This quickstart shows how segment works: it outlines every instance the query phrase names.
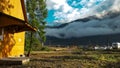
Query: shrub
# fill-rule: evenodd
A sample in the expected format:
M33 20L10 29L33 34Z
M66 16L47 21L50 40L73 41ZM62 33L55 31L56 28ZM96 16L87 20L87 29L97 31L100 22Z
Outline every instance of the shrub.
M40 51L48 51L52 50L48 47L45 46L41 47Z

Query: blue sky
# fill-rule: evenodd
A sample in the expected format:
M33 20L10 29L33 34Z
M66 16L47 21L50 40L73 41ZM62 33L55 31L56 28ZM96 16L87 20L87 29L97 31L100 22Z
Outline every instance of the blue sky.
M48 0L46 1L48 12L48 18L47 16L46 20L48 23L49 24L54 24L54 22L63 23L69 22L73 20L80 19L78 18L83 18L94 14L90 14L93 13L89 11L93 11L93 8L98 5L104 1L106 0Z
M65 26L58 29L59 28L47 28L45 29L47 37L48 36L53 36L59 38L65 38L80 37L91 36L98 35L102 35L113 34L120 33L120 0L47 0L46 5L47 3L47 8L49 11L49 15L47 19L49 25L53 25L57 23L49 23L52 22L59 22L56 24L61 23L67 23L69 24ZM91 19L90 20L85 22L81 21L74 21L72 20L74 20L82 18L86 18L86 17ZM96 17L96 18L90 18L90 16L92 17L92 16ZM74 22L70 23L69 23L70 21L73 21ZM65 36L61 36L62 33ZM101 19L100 20L96 19L97 18Z

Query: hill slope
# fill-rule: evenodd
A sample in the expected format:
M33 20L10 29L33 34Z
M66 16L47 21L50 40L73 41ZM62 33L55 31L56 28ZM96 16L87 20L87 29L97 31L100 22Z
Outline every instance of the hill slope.
M111 43L116 42L120 42L120 34L111 34L109 35L99 35L95 36L81 37L77 38L79 37L75 38L65 38L67 39L53 37L49 36L47 36L47 41L46 39L45 45L51 45L55 46L60 45L61 46L74 45L106 45L110 44L111 46Z

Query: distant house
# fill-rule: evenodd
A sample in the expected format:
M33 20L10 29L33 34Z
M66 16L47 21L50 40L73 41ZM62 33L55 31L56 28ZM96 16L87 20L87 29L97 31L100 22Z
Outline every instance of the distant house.
M97 50L102 50L113 49L113 47L111 46L95 46L94 49Z
M120 49L120 43L119 42L115 42L111 44L113 45L111 46L95 46L94 49L96 50L100 50L113 49Z
M24 55L24 47L25 35L25 31L33 31L37 30L28 24L25 8L24 1L25 0L2 0L4 1L0 1L0 58L13 57L18 57L22 55ZM12 6L12 8L9 7ZM3 2L6 1L8 2ZM2 8L1 6L2 4ZM7 3L9 4L6 4Z
M120 49L120 43L118 42L114 42L113 44L112 42L112 47L118 49Z

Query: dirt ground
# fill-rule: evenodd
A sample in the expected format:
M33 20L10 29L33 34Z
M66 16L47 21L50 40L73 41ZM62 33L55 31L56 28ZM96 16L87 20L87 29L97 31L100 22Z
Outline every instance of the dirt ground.
M6 66L8 65L0 66L0 68L120 68L120 51L114 51L116 52L110 51L80 51L68 50L62 51L64 50L60 50L56 51L33 51L31 54L30 59L31 59L29 63L25 65L12 65Z

